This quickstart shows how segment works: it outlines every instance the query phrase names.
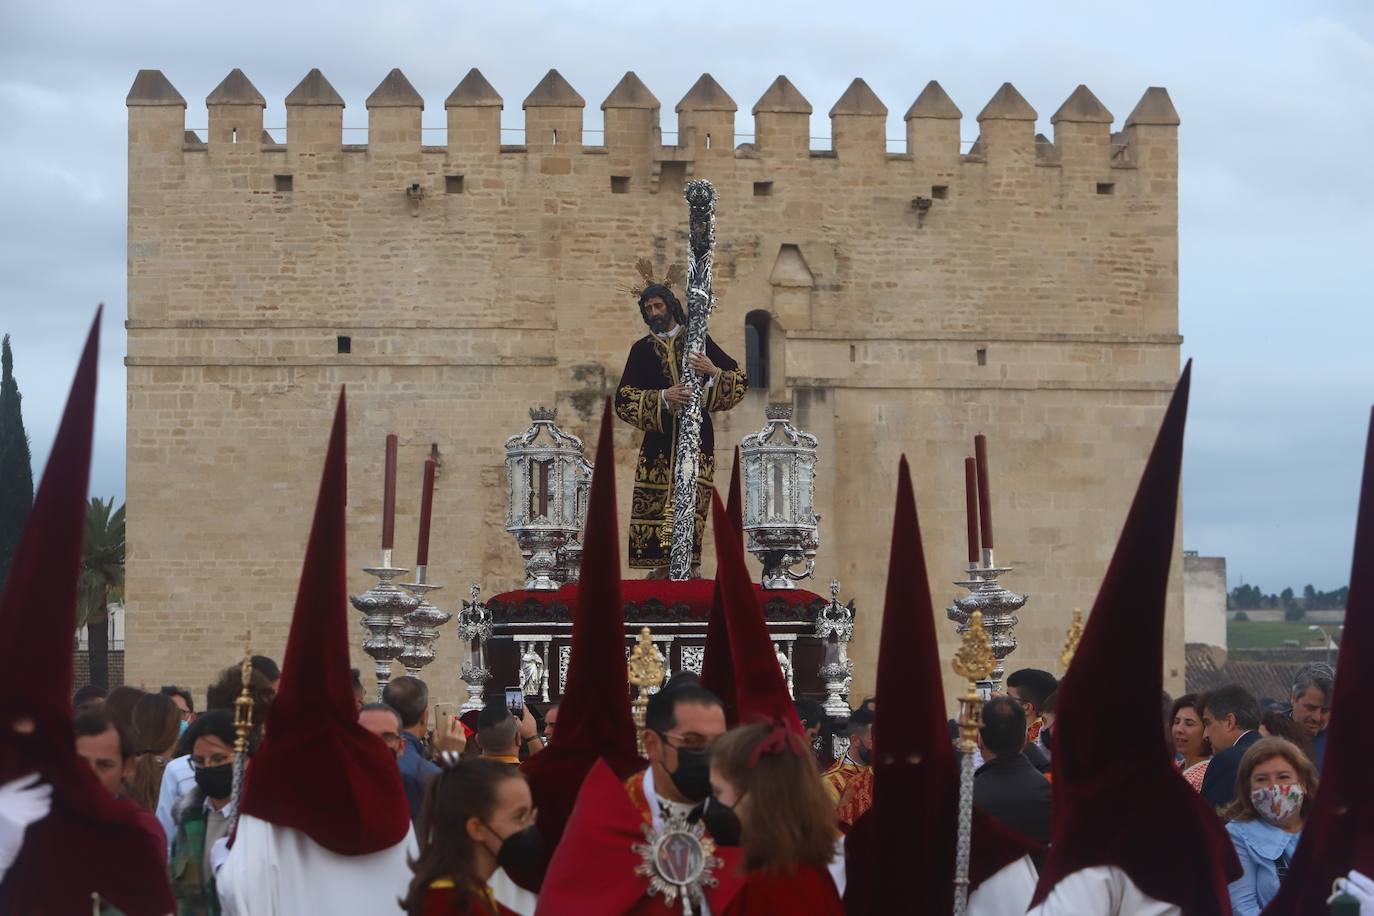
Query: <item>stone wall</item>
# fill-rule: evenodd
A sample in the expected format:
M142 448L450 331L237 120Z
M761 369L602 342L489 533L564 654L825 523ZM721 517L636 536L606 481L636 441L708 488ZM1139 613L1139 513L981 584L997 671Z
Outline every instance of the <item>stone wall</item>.
M1227 649L1227 583L1225 557L1201 557L1194 551L1186 551L1183 559L1184 581L1185 643L1195 643Z
M281 656L334 399L347 384L350 404L350 587L361 592L377 555L384 434L401 436L400 560L411 563L422 459L440 453L431 572L440 605L452 611L475 579L490 594L521 582L520 558L504 528L503 439L525 428L529 405L555 405L566 430L590 437L631 343L645 332L629 295L637 257L651 257L661 271L685 251L684 180L709 177L720 191L713 337L743 362L745 313L768 311L770 384L717 421L718 467L728 470L730 447L762 425L766 400L792 400L798 424L820 436L821 583L835 575L858 604L855 697L872 689L898 455L911 458L937 608L950 599L962 560L962 460L976 431L989 434L998 559L1017 568L1005 584L1031 594L1010 666L1054 669L1073 607L1090 606L1179 368L1177 268L1177 116L1163 89L1149 89L1118 134L1106 109L1082 86L1054 115L1054 141L1035 135L1035 112L1008 83L982 111L973 150L960 152L960 111L934 82L907 111L907 151L886 151L886 107L858 80L831 111L832 150L811 150L808 102L782 77L756 104L754 143L735 143L735 103L707 76L679 103L677 144L663 145L657 99L630 73L605 101L605 146L583 144L581 97L552 71L526 100L525 145L501 146L499 95L473 70L447 100L447 143L422 146L419 96L395 70L368 100L369 144L342 144L343 101L316 70L288 97L286 136L263 134L261 94L236 70L210 95L208 135L187 134L185 101L159 71L141 71L129 96L128 678L194 684L237 657L248 628L256 651ZM449 630L426 677L441 702L460 698L460 648ZM1179 577L1171 585L1166 684L1181 687L1183 634ZM637 431L617 423L619 506L627 516Z

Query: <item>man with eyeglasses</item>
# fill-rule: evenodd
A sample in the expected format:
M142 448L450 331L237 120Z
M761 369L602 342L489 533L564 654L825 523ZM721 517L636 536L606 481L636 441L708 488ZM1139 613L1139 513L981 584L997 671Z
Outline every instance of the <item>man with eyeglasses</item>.
M630 777L625 784L632 802L650 824L660 830L666 818L677 814L692 818L701 816L704 804L711 794L709 759L711 745L727 730L723 706L719 698L700 684L694 674L678 674L648 700L645 719L644 746L651 767ZM731 841L728 836L717 841Z
M423 803L428 779L405 767L402 760L407 744L400 713L389 705L381 701L363 705L359 713L358 722L364 728L379 737L397 760L412 822L415 823Z

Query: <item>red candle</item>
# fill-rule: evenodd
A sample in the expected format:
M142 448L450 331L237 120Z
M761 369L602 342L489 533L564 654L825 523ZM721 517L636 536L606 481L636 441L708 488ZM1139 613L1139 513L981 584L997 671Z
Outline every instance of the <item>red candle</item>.
M428 560L431 525L431 517L436 464L433 458L429 458L425 461L421 498L419 532L416 559L416 566L428 566Z
M990 506L988 459L986 437L982 433L975 435L975 452L977 472L977 489L981 547L992 550L994 543Z
M968 553L968 563L977 564L980 560L979 526L977 486L977 465L974 457L966 457L964 462Z
M382 550L391 550L394 546L397 459L398 437L393 433L386 437L382 542Z

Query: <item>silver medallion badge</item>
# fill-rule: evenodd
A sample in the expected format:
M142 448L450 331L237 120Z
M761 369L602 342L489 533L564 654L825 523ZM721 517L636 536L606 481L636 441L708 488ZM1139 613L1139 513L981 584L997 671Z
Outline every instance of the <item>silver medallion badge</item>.
M713 872L724 863L715 856L715 842L706 835L703 823L689 823L683 813L664 816L662 830L655 830L651 824L644 825L645 843L635 845L633 850L643 858L635 874L649 878L648 894L663 894L668 905L673 906L681 898L683 913L690 914L694 905L702 906L705 888L718 885Z

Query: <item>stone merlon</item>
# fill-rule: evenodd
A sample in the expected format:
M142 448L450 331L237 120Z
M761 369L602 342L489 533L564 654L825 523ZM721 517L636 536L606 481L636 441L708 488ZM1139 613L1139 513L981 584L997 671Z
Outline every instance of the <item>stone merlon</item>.
M855 78L840 98L829 111L829 116L844 115L887 116L887 108L862 78Z
M126 106L175 106L186 107L186 100L172 85L160 70L146 69L139 71L126 98Z
M923 119L946 120L958 120L962 118L962 113L938 82L931 79L905 114L904 120Z
M603 111L610 108L656 110L661 108L660 102L633 71L628 71L600 106Z
M344 101L318 68L313 68L286 97L285 102L286 106L307 106L346 107Z
M1181 122L1166 88L1160 87L1150 87L1146 91L1125 122L1125 126L1144 125L1178 126Z
M234 68L206 98L206 106L225 105L254 105L266 108L266 99L239 68Z
M472 68L449 95L445 103L445 108L472 107L490 107L503 108L503 99L476 67Z
M762 112L791 113L812 114L813 108L809 102L785 75L779 75L752 108L752 114L756 115Z
M423 99L399 68L394 68L389 73L366 100L365 107L369 109L387 107L424 108Z
M1057 124L1062 121L1069 122L1098 123L1111 124L1114 116L1085 85L1080 84L1051 118L1051 124Z
M713 111L736 112L738 107L732 98L709 73L704 73L696 82L676 106L676 111L681 112L685 110L698 111Z
M543 107L585 108L585 100L556 69L551 69L529 94L522 104L522 108Z
M1033 121L1038 117L1036 111L1015 88L1010 82L1004 82L977 117L977 121L994 120Z

